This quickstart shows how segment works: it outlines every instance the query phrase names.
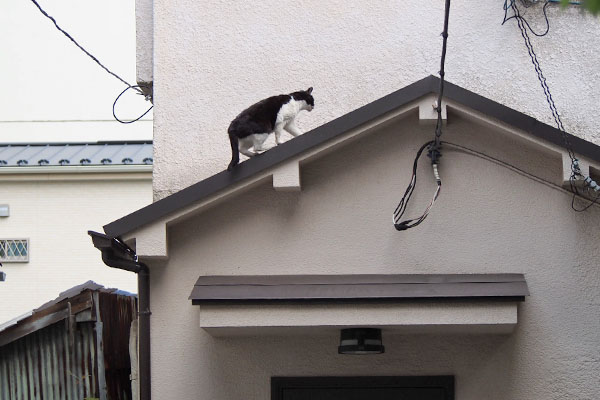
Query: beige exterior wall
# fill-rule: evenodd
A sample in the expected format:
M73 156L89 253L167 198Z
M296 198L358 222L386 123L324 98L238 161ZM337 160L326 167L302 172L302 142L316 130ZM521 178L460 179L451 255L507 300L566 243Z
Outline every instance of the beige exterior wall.
M391 223L391 215L407 184L416 149L431 136L431 127L419 126L416 112L301 167L301 192L276 192L268 181L168 228L169 260L151 262L152 396L159 399L257 400L270 398L270 376L435 375L456 375L456 400L501 400L566 398L599 399L600 272L598 268L600 208L594 206L584 214L571 211L571 195L551 182L562 182L561 156L500 129L475 123L450 112L443 139L463 144L527 171L523 174L475 156L445 148L440 170L443 183L441 195L426 223L407 232L396 232ZM327 329L310 334L213 336L199 327L199 308L187 300L198 275L310 274L494 273L525 273L531 294L519 307L517 329L510 335L449 335L445 334L407 335L383 331L386 354L374 356L338 356L338 333ZM435 185L425 161L407 214L417 216L428 203Z
M137 292L137 282L135 274L109 268L101 260L99 251L94 248L87 234L88 230L102 231L103 225L150 203L152 199L151 171L139 173L55 174L0 173L0 204L10 204L10 216L0 218L0 239L13 238L29 238L30 256L28 263L13 263L5 262L1 268L7 275L6 281L0 283L0 324L55 298L60 292L87 281L92 280L107 287L115 287L126 291Z
M138 41L146 50L138 50L138 58L146 66L138 70L140 80L153 75L155 95L154 143L155 147L154 196L161 198L225 169L231 157L226 130L231 120L243 109L262 98L314 86L315 110L300 116L299 125L302 130L309 130L429 75L436 75L440 67L444 1L379 1L375 2L331 0L237 2L218 0L197 2L154 0L153 15L137 20L144 26L153 16L154 38L153 69L148 67L147 56L151 43L145 30L139 30ZM550 124L554 123L519 30L513 19L502 27L503 1L462 1L451 3L446 75L449 81ZM600 53L595 39L600 35L598 20L574 6L563 9L554 4L547 9L551 27L547 36L539 39L530 35L558 109L569 132L597 143L600 115L596 109L597 89L600 85ZM526 16L536 31L543 31L545 24L540 3L526 10ZM145 15L150 12L146 0L138 0L138 10Z

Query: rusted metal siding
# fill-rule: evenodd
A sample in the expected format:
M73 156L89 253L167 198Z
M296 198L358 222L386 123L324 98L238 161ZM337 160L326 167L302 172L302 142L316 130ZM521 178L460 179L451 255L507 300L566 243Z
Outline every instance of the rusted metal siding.
M104 362L104 371L107 399L114 400L126 400L131 399L131 361L129 355L129 341L131 322L136 318L137 298L130 296L116 296L110 293L98 292L96 302L100 316L97 320L102 321L102 343Z
M97 292L98 299L95 303L99 305L99 320L103 324L102 335L105 379L107 399L114 400L127 400L132 398L130 375L131 375L131 364L129 350L130 329L132 321L136 318L137 304L137 298L130 296L118 296L109 293Z
M98 373L97 359L99 347L96 342L95 322L77 323L73 333L73 341L71 345L66 321L61 321L26 336L0 348L0 400L82 400L86 398L101 398L97 377Z
M137 298L133 295L111 289L105 289L91 281L64 292L56 299L47 303L24 317L5 325L0 331L0 400L19 400L23 399L46 400L82 400L88 398L97 398L101 400L131 400L132 394L130 378L131 370L129 351L129 340L132 321L136 319Z

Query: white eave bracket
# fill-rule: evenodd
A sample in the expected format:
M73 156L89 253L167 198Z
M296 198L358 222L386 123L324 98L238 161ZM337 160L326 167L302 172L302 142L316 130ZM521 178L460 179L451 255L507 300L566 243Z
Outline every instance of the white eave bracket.
M273 188L277 191L301 191L299 160L295 159L284 163L273 170Z
M159 260L168 258L167 243L167 227L166 222L162 221L151 225L137 233L135 237L135 250L137 256L145 260Z
M437 106L438 96L433 94L425 96L420 100L418 104L419 112L419 124L424 125L434 125L437 123L438 115L436 110ZM443 125L447 123L447 111L446 102L442 101L441 107L442 121Z
M571 170L572 163L571 159L569 155L566 151L561 152L563 171L563 187L568 188L571 186L570 179L572 172L572 168ZM588 160L584 159L578 158L579 167L581 172L584 176L590 176L590 168L591 164ZM578 187L582 187L584 183L582 179L578 179L573 183Z

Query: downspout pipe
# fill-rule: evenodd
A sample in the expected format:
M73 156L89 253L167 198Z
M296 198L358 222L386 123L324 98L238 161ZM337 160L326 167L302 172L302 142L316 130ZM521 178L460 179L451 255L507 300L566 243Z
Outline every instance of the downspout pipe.
M112 238L104 234L92 231L88 231L94 246L101 251L103 261L107 266L136 273L138 278L138 312L139 346L139 386L140 400L151 400L150 387L150 293L150 277L148 267L143 263L138 261L137 256L133 250L123 242L117 238Z

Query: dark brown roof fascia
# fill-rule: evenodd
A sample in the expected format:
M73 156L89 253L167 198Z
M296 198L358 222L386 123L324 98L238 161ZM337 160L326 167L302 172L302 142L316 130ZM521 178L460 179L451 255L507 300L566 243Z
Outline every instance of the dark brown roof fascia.
M406 87L360 108L282 144L258 156L241 163L231 172L225 170L132 213L104 226L105 233L111 237L117 237L132 231L195 202L268 169L286 160L370 121L435 90L436 85L439 81L437 77L429 76Z
M474 274L414 275L307 275L257 276L203 276L198 279L189 298L193 304L213 304L217 303L236 304L243 304L255 302L271 302L354 301L370 301L452 299L501 299L522 300L530 294L523 274Z
M452 100L481 113L512 126L525 132L561 147L565 147L562 137L562 132L556 128L541 122L532 117L515 110L448 82L445 82L444 91L444 97ZM581 155L595 161L600 162L600 147L592 143L573 135L567 133L566 135L576 155ZM434 77L439 83L439 78Z
M276 147L258 156L241 163L232 171L221 172L108 224L103 227L106 234L111 237L119 237L205 198L270 168L305 151L317 146L409 103L429 93L436 93L439 87L439 77L429 76L397 91L355 110ZM446 81L444 92L445 97L559 146L563 146L560 131L533 118L462 88ZM575 152L600 162L600 147L577 137L567 135Z

